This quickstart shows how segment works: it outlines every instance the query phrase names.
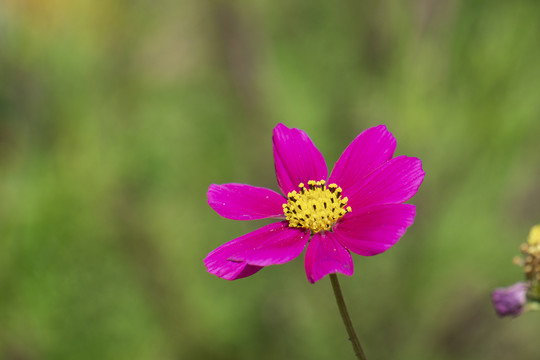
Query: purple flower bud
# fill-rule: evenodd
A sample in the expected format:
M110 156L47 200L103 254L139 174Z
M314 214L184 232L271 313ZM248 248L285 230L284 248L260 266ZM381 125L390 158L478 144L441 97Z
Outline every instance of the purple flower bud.
M518 316L523 311L523 307L527 301L526 295L528 288L528 284L524 282L519 282L509 287L499 288L495 289L492 294L492 301L496 311L499 316Z

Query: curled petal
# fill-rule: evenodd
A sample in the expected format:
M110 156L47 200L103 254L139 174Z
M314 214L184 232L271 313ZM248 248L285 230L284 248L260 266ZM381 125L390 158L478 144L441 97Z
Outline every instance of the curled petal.
M348 276L352 275L354 270L353 265L352 258L348 250L344 248L336 238L334 234L330 232L320 232L313 236L308 246L305 257L305 268L308 279L310 283L314 283L330 273L342 273Z
M415 195L424 178L424 173L420 159L413 157L399 156L385 163L364 179L350 189L348 194L349 200L348 204L352 207L353 211L365 207L378 204L395 204L405 202Z
M360 255L367 256L375 255L384 252L394 245L401 237L409 226L414 223L415 213L415 206L408 204L390 204L388 205L379 205L364 209L360 212L353 211L345 216L334 227L334 234L343 246L355 253Z
M380 166L391 159L394 153L396 146L396 141L393 135L387 129L385 125L380 125L368 129L364 131L355 138L342 154L333 169L329 179L329 183L337 183L343 190L343 195L348 196L348 189L353 188L354 184L363 179Z
M259 266L249 265L246 261L239 262L223 260L217 260L215 258L207 263L208 272L209 272L219 277L230 281L239 279L250 276L254 274L264 267ZM205 262L206 265L206 259Z
M297 257L301 253L309 238L309 232L305 230L290 228L287 222L280 222L267 225L259 229L235 239L219 247L213 251L205 258L204 262L209 272L215 275L228 280L234 280L241 274L244 268L238 269L243 265L262 267L277 264L281 264L289 261Z
M273 146L276 175L279 186L283 194L286 195L291 191L299 189L298 185L301 183L306 183L310 180L327 180L327 167L324 159L322 155L305 132L295 128L289 128L282 124L278 124L274 129L273 138Z
M274 217L284 217L282 205L286 203L286 199L281 195L269 189L242 184L230 183L228 184L218 185L214 184L210 185L207 195L209 205L221 216L229 219L238 220L253 220Z

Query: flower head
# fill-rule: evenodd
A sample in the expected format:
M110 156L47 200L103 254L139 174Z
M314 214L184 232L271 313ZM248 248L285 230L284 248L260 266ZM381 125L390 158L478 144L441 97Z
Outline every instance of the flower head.
M396 142L391 133L382 125L365 130L350 144L338 160L329 176L324 158L304 131L279 124L273 131L273 148L277 181L283 195L268 189L234 183L219 185L211 184L208 193L208 204L221 216L235 220L251 220L267 218L275 218L280 220L226 243L208 254L204 261L209 272L230 281L252 275L266 266L285 263L299 256L306 246L305 265L308 280L313 283L330 273L342 273L349 276L354 272L350 251L363 256L370 256L384 252L395 244L413 222L415 215L415 206L403 203L415 195L424 177L420 159L402 156L393 158Z
M530 230L527 242L529 246L533 247L540 248L540 225L535 225Z
M499 288L495 289L492 294L492 301L496 311L499 316L517 316L521 314L527 301L527 295L528 285L524 282L519 282L509 287Z
M531 229L526 243L521 244L520 249L524 257L517 257L513 259L515 263L523 267L524 274L530 286L529 296L536 301L540 301L540 225L536 225Z

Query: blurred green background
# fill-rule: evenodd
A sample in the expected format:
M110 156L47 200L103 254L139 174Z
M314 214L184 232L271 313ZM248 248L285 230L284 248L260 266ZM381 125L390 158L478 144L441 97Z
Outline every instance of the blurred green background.
M540 221L540 2L493 0L274 1L4 0L0 4L0 358L10 360L57 359L350 359L354 358L327 278L310 286L304 272L303 257L285 265L268 268L249 278L230 283L207 273L202 260L212 249L265 223L222 220L205 202L209 183L240 182L277 189L271 147L271 129L279 122L306 130L332 166L348 143L363 129L383 122L396 135L399 154L421 157L427 177L413 201L418 209L416 222L397 245L383 255L367 258L354 255L355 276L342 278L343 292L369 359L538 359L539 314L528 313L514 320L497 318L490 303L490 290L522 280L521 269L511 263L532 225Z

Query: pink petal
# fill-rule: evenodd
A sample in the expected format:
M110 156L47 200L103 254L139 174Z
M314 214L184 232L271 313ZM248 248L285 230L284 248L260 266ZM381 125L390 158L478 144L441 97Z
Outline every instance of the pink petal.
M348 204L352 207L353 212L367 206L379 204L392 204L401 203L406 201L415 195L424 178L424 173L420 159L413 157L399 156L385 163L364 179L350 189L348 195L349 200Z
M209 272L219 277L230 281L239 279L250 276L254 274L264 267L250 265L245 262L221 261L222 262L210 263L207 267Z
M300 183L306 184L310 180L327 180L327 169L325 161L322 155L305 132L295 128L289 128L282 124L278 124L274 129L273 136L273 146L276 174L279 186L283 194L286 195L293 190L297 190Z
M284 221L283 222L271 224L237 239L232 241L238 240L238 249L228 257L229 260L238 261L245 261L251 265L266 266L285 263L292 260L301 254L309 239L309 231L306 229L292 228L288 226L288 222Z
M286 203L286 199L281 195L269 189L242 184L230 183L228 184L218 185L214 184L210 185L207 195L209 205L220 215L226 218L236 220L250 220L267 218L272 217L284 217L282 205Z
M352 188L354 184L363 179L380 166L392 158L396 147L396 141L392 134L387 129L385 125L380 125L368 129L359 134L346 149L336 163L329 179L329 183L335 183L342 187L344 196L348 196L348 189Z
M362 212L355 212L354 210L343 217L341 221L334 226L334 234L343 246L355 253L360 255L367 256L375 255L386 251L396 243L414 221L415 215L415 206L408 204L391 204L387 205L378 205L368 208L364 208Z
M305 257L305 267L308 279L310 283L314 283L330 273L342 273L348 276L352 275L354 270L353 265L352 258L348 250L343 247L332 232L320 232L313 236L308 246Z
M228 280L235 280L244 271L246 266L254 266L261 267L276 264L281 264L289 261L297 257L301 253L309 238L309 231L289 227L287 222L284 221L267 225L259 229L235 239L219 247L213 251L205 258L204 262L209 272L213 274Z

